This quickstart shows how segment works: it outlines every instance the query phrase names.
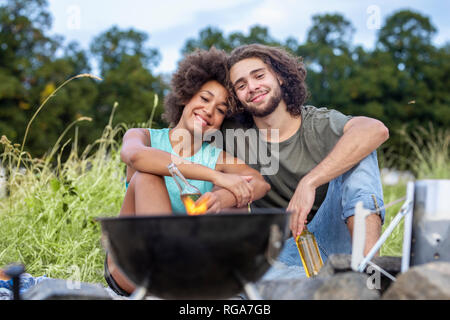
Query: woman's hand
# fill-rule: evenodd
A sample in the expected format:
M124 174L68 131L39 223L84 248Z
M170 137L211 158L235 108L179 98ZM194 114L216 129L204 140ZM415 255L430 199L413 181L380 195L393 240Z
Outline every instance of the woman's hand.
M233 193L236 198L236 207L242 207L253 201L253 195L254 191L252 186L248 183L252 180L253 176L243 176L235 174L217 172L217 178L213 182L215 185L226 189Z
M220 199L215 192L205 192L195 203L196 206L206 203L207 209L206 213L218 213L220 212L222 208L222 204Z

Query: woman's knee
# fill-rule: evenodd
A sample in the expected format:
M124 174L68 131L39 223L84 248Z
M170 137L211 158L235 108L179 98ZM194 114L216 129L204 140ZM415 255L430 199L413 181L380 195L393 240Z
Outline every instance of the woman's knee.
M149 173L136 171L133 175L130 181L130 185L132 184L136 185L149 184L153 184L151 185L157 184L164 183L163 177L161 176Z

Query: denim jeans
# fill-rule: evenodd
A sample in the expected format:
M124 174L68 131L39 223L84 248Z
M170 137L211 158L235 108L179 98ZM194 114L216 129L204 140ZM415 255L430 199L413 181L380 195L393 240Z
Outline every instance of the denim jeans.
M325 262L329 255L333 254L342 253L351 254L352 250L352 243L351 236L346 224L347 218L354 215L355 206L357 202L362 201L364 208L374 211L376 208L373 198L375 196L377 204L381 209L384 206L381 180L376 151L373 152L348 171L340 176L330 181L326 197L312 220L307 226L308 230L314 234L316 238L323 261ZM263 280L273 279L306 277L297 247L292 236L285 243L282 250L275 263L263 277ZM384 208L381 212L382 223L384 221Z

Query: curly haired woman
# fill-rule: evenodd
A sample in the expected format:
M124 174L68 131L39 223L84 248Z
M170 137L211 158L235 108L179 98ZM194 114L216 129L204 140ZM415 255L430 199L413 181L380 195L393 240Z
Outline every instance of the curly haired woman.
M124 136L120 159L127 164L127 190L119 216L128 216L186 214L177 188L167 168L170 163L174 162L185 177L203 193L202 197L197 202L207 201L208 213L215 213L225 208L245 206L249 203L264 196L270 188L258 171L251 168L241 161L209 143L202 138L219 130L225 117L233 113L235 108L235 103L228 91L227 72L226 65L227 57L224 52L213 48L208 51L198 50L184 59L173 76L171 84L171 91L166 98L164 118L170 123L171 128L159 129L146 129L136 128L128 130ZM126 295L134 290L134 286L128 280L116 267L109 256L105 264L105 277L110 287L119 294Z

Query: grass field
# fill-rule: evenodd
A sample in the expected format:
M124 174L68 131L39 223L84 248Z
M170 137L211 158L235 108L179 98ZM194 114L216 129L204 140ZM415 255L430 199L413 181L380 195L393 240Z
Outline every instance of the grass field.
M118 214L125 191L124 184L124 165L120 160L118 147L113 141L114 130L107 128L95 151L78 157L73 150L69 159L51 171L44 160L24 159L25 170L10 178L10 196L3 199L0 204L0 268L11 262L22 262L33 276L45 275L56 278L68 278L72 277L76 280L91 282L102 282L103 250L100 243L100 227L95 217L114 216ZM10 145L7 148L11 163L16 163L12 158L18 158L18 149Z
M62 144L66 130L50 152L44 157L40 159L33 158L23 152L23 145L14 144L4 136L0 139L4 149L0 156L2 166L11 174L8 178L9 195L0 199L0 269L13 262L20 262L25 264L27 272L35 276L45 275L49 277L67 279L106 284L103 278L104 252L100 242L101 231L99 223L94 220L98 217L117 216L125 193L125 165L121 163L119 154L120 146L113 138L126 128L123 125L112 129L111 120L99 140L82 152L77 149L76 130L74 139ZM405 140L418 152L416 159L409 159L420 173L416 178L450 178L449 144L450 136L449 132L434 132L432 128L418 132L423 141L412 136L405 136ZM401 255L403 224L400 224L380 251L382 255ZM405 195L406 186L403 182L396 185L383 185L386 204ZM385 227L401 207L401 202L387 210ZM67 160L61 161L62 150L71 147L71 152ZM428 139L423 139L427 133Z

